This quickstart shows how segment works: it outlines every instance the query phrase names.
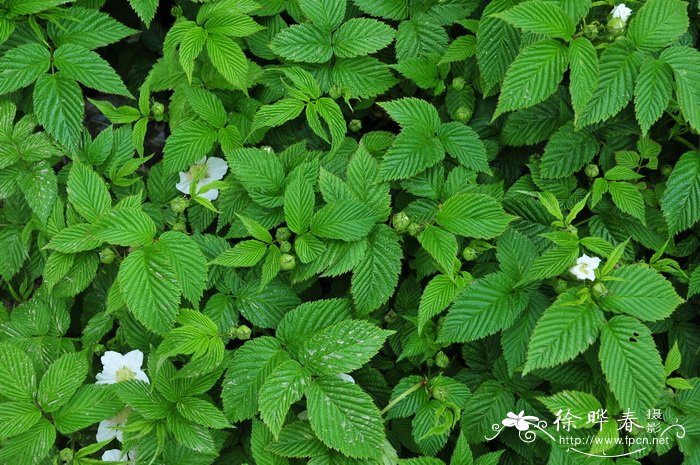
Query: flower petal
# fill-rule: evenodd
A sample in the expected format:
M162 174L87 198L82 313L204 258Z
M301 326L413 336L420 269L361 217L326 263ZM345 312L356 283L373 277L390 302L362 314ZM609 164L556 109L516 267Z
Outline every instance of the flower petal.
M112 449L104 452L101 458L102 461L109 462L119 462L127 459L126 455L122 453L122 451L118 449Z
M502 420L502 424L507 427L512 427L516 425L517 421L516 419L512 418L507 418Z
M118 430L115 428L116 424L111 420L104 420L99 423L98 428L96 435L96 441L101 442L113 439L118 436L117 435Z
M131 351L124 355L123 360L124 358L124 366L125 366L136 372L140 370L143 363L143 352L137 349Z
M530 425L525 421L522 419L520 419L516 422L515 427L520 431L526 431L528 430Z
M135 379L142 381L143 381L150 384L150 381L144 371L139 370L136 374Z
M207 160L206 164L208 165L207 176L209 178L212 180L218 180L222 179L228 170L228 166L225 160L216 157L212 157Z
M100 359L105 369L104 372L108 369L113 369L115 370L123 366L123 357L120 353L113 351L106 351L104 355Z

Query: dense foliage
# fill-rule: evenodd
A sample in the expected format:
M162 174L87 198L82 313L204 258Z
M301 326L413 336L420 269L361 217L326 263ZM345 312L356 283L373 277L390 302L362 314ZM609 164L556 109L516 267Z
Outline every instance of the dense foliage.
M176 465L427 465L700 463L700 332L697 295L700 291L700 61L697 0L612 1L563 0L1 0L0 15L0 464L87 464L107 462Z

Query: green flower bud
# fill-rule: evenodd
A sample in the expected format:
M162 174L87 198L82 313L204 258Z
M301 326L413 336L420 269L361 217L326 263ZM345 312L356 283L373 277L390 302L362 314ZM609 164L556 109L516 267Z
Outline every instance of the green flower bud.
M280 251L284 253L287 253L291 251L292 247L291 243L287 241L281 241L279 245Z
M568 286L568 283L564 280L557 280L554 285L554 289L557 294L559 294L563 293L567 290Z
M177 221L172 225L171 230L173 231L182 232L186 232L186 224L182 221Z
M102 355L106 351L106 347L102 344L96 344L93 348L93 354L98 355Z
M470 247L466 247L463 252L463 258L467 261L472 261L476 259L478 255L477 251L474 248Z
M171 200L170 205L171 209L176 213L180 213L184 212L189 205L190 202L188 198L182 197L177 197Z
M455 115L455 120L462 122L468 122L471 118L473 113L471 109L465 106L461 106L456 110Z
M241 340L247 340L251 337L252 331L248 326L244 325L239 325L235 330L234 336L238 339Z
M279 260L280 266L281 271L288 271L294 269L296 265L296 261L294 256L287 253L283 253Z
M352 119L349 124L349 127L350 131L355 133L359 132L362 128L362 124L361 120L356 119Z
M411 221L407 214L403 212L399 212L392 216L392 224L395 229L400 232L404 231L408 228L411 223Z
M605 286L603 282L597 281L594 285L592 289L593 293L596 297L604 297L608 292L607 287Z
M625 26L626 23L620 18L612 18L608 21L607 26L607 30L612 34L617 34L623 30Z
M459 76L453 79L452 83L452 87L456 90L461 90L464 88L465 84L465 80L463 77Z
M432 397L437 400L441 402L444 402L447 398L449 393L447 389L445 387L439 386L432 389Z
M116 254L111 248L107 247L103 249L99 252L99 254L100 262L104 264L111 264L114 260L116 258Z
M595 164L588 164L585 168L585 173L587 177L593 178L599 175L600 171L599 172L599 167Z
M439 351L436 356L435 360L436 362L436 366L443 369L448 367L450 362L449 358L443 351Z
M291 236L291 232L288 228L284 227L281 227L276 230L275 237L278 241L285 241L289 240Z
M153 115L157 121L161 121L163 115L165 111L165 106L161 103L156 101L155 103L154 101L151 107L151 111Z
M417 223L410 223L406 230L412 236L416 236L423 230L423 226Z
M435 359L433 358L428 358L425 363L426 363L427 367L430 367L428 368L435 366Z
M341 89L337 85L333 85L329 90L329 96L333 99L339 99L342 95Z
M646 182L642 181L638 181L640 182L637 182L636 187L641 191L642 191L646 190L648 186L647 186Z
M598 26L595 22L590 24L589 24L584 27L583 32L584 36L589 39L595 39L599 34Z
M262 146L261 149L262 150L270 154L274 154L274 149L270 146Z
M72 449L68 448L63 448L59 453L59 459L65 463L70 463L73 461L74 457L74 453Z
M661 171L662 175L666 176L670 176L671 173L673 169L671 165L664 165L661 167Z

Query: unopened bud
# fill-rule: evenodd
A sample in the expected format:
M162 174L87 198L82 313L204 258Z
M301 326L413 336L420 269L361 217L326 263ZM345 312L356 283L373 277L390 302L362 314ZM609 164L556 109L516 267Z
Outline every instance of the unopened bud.
M294 256L284 252L281 256L279 260L280 266L281 271L288 271L294 269L296 265L296 261Z
M247 340L251 337L252 331L248 326L244 325L239 325L235 330L234 336L238 339L241 340Z
M416 236L423 230L423 226L417 223L410 223L406 230L411 236Z
M72 462L74 458L74 453L72 449L68 448L63 448L59 453L59 459L65 463L72 463Z
M476 259L478 255L477 251L474 248L470 247L466 247L463 252L463 258L467 261L472 261Z
M159 117L162 117L165 111L165 107L162 103L158 102L154 102L151 107L151 111L154 117L158 120Z
M102 249L99 253L100 262L104 264L111 264L114 260L116 258L116 254L111 248L105 247L107 248Z
M172 225L171 229L172 231L181 232L186 232L186 224L182 221L177 221Z
M350 131L355 133L359 132L362 128L362 124L360 120L356 119L352 119L349 124L349 127Z
M286 253L290 252L292 248L292 246L290 242L286 241L281 241L279 245L279 248L281 252Z
M404 231L408 228L411 223L411 221L407 214L403 212L399 212L392 216L392 224L395 229L400 232Z
M329 90L329 95L333 100L340 98L342 95L341 89L337 85L333 85Z
M171 209L176 213L180 213L184 212L189 205L189 199L184 197L177 197L171 200L170 205Z
M449 393L447 389L445 387L439 386L432 389L432 397L437 400L443 402L447 399Z
M284 227L281 227L276 230L275 237L278 241L288 241L291 236L291 232L288 228Z
M595 283L592 289L593 290L593 294L597 297L604 297L608 292L607 288L604 284L604 283L599 281Z
M456 110L455 115L455 120L462 122L467 122L471 119L472 115L472 110L469 108L465 106L461 106Z
M585 168L585 173L587 177L593 178L599 175L600 171L599 172L599 167L595 164L588 164Z
M93 354L98 355L102 355L106 351L106 347L102 344L95 344L97 345L93 346Z
M465 80L463 77L459 76L453 79L452 83L452 87L456 90L461 90L464 88L465 84Z
M439 351L436 356L435 360L436 364L436 366L443 369L449 366L450 360L448 356L442 351Z

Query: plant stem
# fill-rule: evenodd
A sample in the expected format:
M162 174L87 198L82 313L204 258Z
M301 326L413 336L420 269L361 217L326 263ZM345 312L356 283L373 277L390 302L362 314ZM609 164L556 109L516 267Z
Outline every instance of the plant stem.
M415 384L392 400L387 404L385 408L381 410L380 414L382 415L386 414L389 410L411 394L427 384L427 381L424 379L419 382Z

